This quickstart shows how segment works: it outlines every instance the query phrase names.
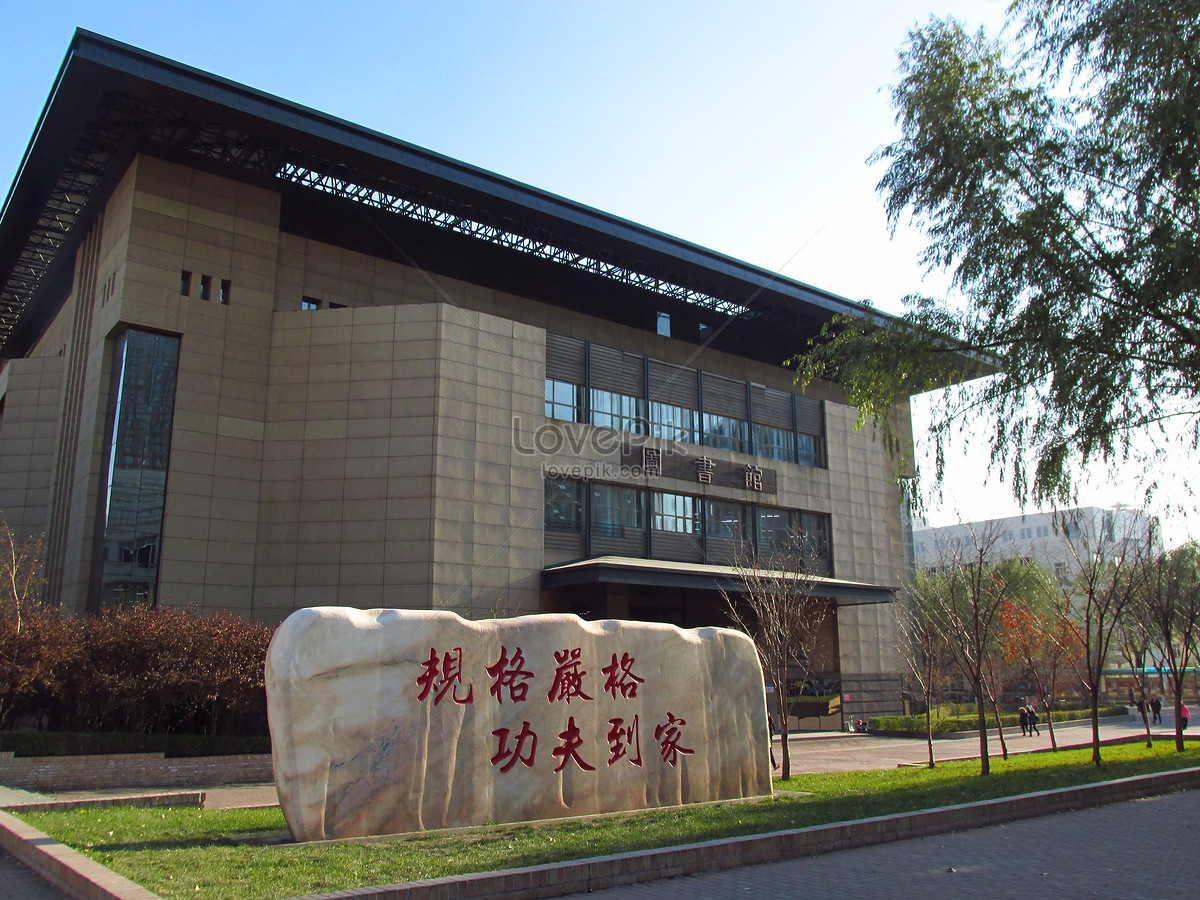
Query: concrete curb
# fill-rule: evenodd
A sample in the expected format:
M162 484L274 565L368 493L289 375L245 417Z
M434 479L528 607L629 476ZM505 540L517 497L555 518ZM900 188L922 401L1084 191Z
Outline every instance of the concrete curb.
M0 847L75 900L162 900L158 896L50 837L6 812L0 811Z
M470 900L474 898L503 898L507 900L535 900L684 875L769 862L968 829L1185 790L1200 789L1200 767L921 811L693 844L516 869L349 890L310 896L296 900ZM161 900L157 896L8 814L0 811L0 846L76 900Z

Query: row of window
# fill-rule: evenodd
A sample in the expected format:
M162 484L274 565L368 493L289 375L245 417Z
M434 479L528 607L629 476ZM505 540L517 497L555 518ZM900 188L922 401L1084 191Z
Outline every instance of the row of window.
M691 547L704 551L706 542L720 543L716 552L703 553L710 561L729 562L732 549L751 545L760 553L783 552L801 535L805 553L815 564L817 574L832 575L831 548L831 517L827 514L744 503L647 489L634 486L570 479L545 479L544 525L547 536L574 536L601 543L611 539L633 541L627 550L654 558L673 558L654 552L655 535L672 539L679 535L692 538ZM678 546L667 539L666 546Z
M346 304L330 301L308 296L303 296L301 300L300 309L303 311L311 311L321 309L342 309L346 308Z
M823 466L824 410L820 401L690 368L675 366L634 354L549 333L547 337L547 374L545 386L545 413L548 418L590 424L620 431L817 467Z
M214 299L214 280L211 275L201 274L199 278L198 289L198 296L200 300L207 301ZM229 305L231 299L232 287L230 279L219 279L216 298L220 305ZM180 295L186 297L191 296L195 286L193 272L182 269L180 283Z

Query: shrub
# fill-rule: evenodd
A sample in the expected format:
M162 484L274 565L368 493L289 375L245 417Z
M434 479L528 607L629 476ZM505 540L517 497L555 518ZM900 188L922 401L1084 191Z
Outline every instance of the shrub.
M216 734L238 730L243 717L265 713L264 667L266 650L274 629L224 612L207 617L172 608L135 607L107 610L97 615L65 619L49 609L26 615L19 631L7 620L0 624L0 727L12 728L21 723L65 731L124 731L140 733L193 732Z

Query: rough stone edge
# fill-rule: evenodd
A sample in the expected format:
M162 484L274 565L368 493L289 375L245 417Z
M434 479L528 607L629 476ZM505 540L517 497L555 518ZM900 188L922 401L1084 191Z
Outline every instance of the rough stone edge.
M157 895L43 833L7 812L0 811L0 847L75 900L162 900Z
M502 898L506 900L536 900L679 876L807 856L980 827L1191 789L1200 789L1200 767L914 812L810 827L538 866L347 890L304 897L292 900L470 900L474 898Z

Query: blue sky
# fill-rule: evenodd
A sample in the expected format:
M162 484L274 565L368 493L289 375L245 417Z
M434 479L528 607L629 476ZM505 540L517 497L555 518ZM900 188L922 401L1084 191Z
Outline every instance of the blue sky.
M835 4L807 0L542 2L464 0L318 3L310 2L100 2L0 0L7 41L0 59L0 184L10 185L75 28L85 28L618 215L856 300L868 299L891 313L901 311L900 297L912 292L943 293L947 278L923 273L916 261L924 240L906 228L891 237L874 186L881 172L866 165L871 152L897 135L887 88L895 80L896 54L910 28L936 14L998 29L1005 4L988 0L880 0ZM987 457L976 452L953 460L950 497L929 516L940 525L968 507L971 518L1017 512L1005 485L983 486ZM1116 479L1105 478L1081 500L1106 504L1139 496Z

